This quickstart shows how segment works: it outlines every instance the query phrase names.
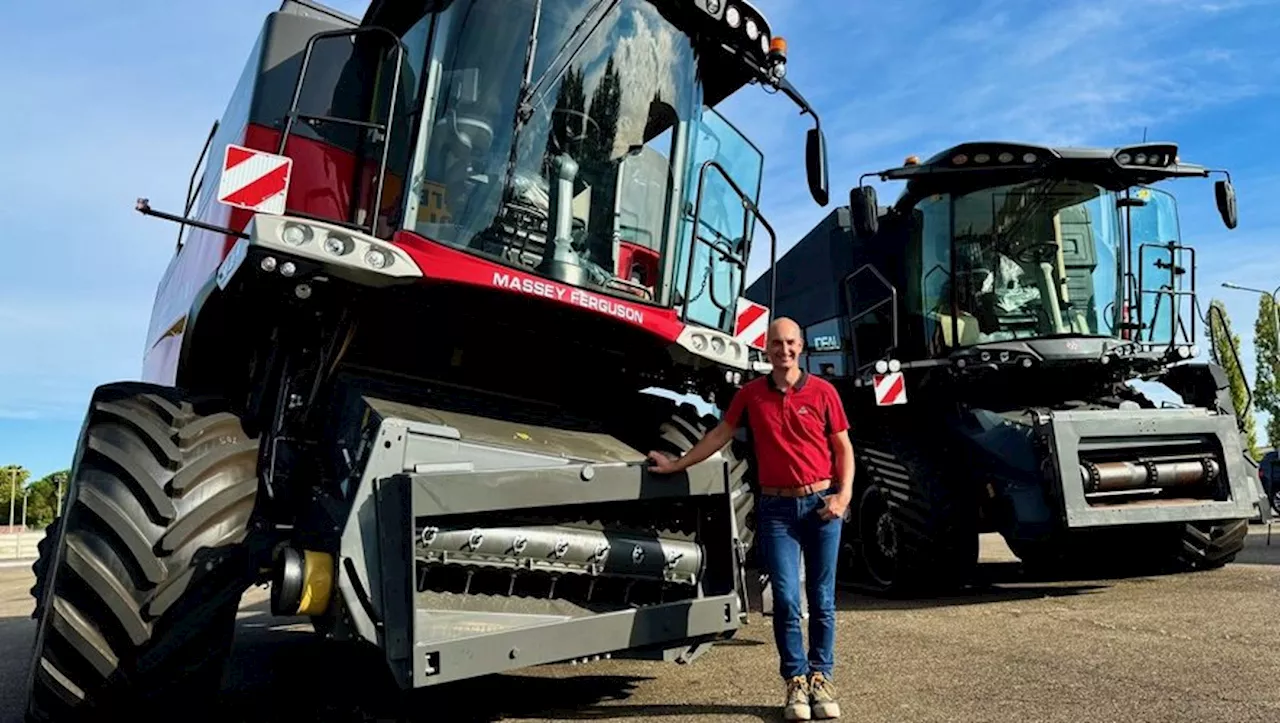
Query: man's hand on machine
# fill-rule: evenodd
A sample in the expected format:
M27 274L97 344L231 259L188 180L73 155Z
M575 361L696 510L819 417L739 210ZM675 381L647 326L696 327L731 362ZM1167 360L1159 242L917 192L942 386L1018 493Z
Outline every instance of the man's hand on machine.
M658 474L671 474L678 471L675 460L664 453L656 451L652 451L648 454L647 461L649 471Z

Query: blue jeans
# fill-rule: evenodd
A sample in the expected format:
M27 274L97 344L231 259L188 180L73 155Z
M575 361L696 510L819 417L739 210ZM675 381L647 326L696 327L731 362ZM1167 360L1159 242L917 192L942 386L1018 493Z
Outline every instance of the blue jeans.
M780 673L785 680L818 671L830 680L834 661L835 619L835 581L842 520L824 521L818 513L834 490L828 489L813 495L797 498L763 495L757 497L756 524L761 557L773 589L773 630L780 657ZM802 632L799 574L802 555L805 567L806 589L809 611L809 651L806 657Z

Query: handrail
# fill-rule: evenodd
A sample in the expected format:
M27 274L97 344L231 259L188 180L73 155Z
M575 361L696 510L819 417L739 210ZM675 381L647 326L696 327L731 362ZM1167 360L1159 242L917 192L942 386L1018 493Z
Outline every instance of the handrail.
M898 305L898 293L896 287L872 264L868 263L863 265L846 276L842 283L845 289L846 305L850 334L854 336L853 330L857 321L877 310L886 304L891 304L891 316L892 344L885 354L895 352L899 345L899 326L897 317ZM853 314L850 286L855 277L864 272L869 272L890 292L888 297L869 306L857 314ZM859 370L870 365L861 363ZM856 350L856 335L853 340Z
M195 182L201 168L201 164L205 162L207 155L220 124L220 120L214 120L201 152L192 171L187 190L187 198L183 214L184 218L190 217L196 196L203 187L203 177L198 188ZM176 246L181 249L183 233L188 224L180 221L177 236Z
M383 133L382 148L373 203L369 211L367 229L365 224L343 219L343 224L376 236L378 224L381 214L391 142L391 133L396 111L396 103L400 90L405 52L404 46L399 37L389 30L380 26L364 26L353 28L328 31L315 34L308 41L304 51L285 124L278 144L278 155L284 155L287 143L295 123L299 120L347 125ZM298 107L307 73L317 41L333 38L354 37L366 33L384 33L391 38L395 52L395 69L387 105L388 109L385 125L358 119L299 113ZM363 170L358 163L352 183L359 185ZM360 195L353 190L352 199L355 205ZM376 110L377 102L375 97L372 108Z
M720 163L713 159L708 159L701 164L698 182L686 275L685 287L682 294L683 304L680 321L687 324L690 307L688 298L692 286L695 243L703 243L739 268L742 274L737 292L732 297L736 299L741 296L746 284L746 271L752 243L747 238L745 253L741 255L719 249L715 244L702 237L698 232L701 215L704 188L708 170L714 167L738 196L744 207L744 232L747 215L752 213L770 235L770 300L769 307L771 315L776 306L776 273L777 243L776 232L751 199L732 178ZM712 289L712 302L724 311L730 311L719 304ZM714 275L710 282L714 286Z
M1196 290L1196 252L1194 247L1181 244L1176 241L1171 241L1164 243L1143 243L1139 245L1138 274L1138 299L1139 323L1142 323L1144 306L1143 300L1147 294L1155 294L1156 298L1152 324L1148 332L1148 341L1154 341L1155 319L1158 314L1162 297L1167 294L1171 297L1172 315L1170 327L1171 333L1170 346L1177 342L1175 338L1180 325L1181 304L1176 302L1176 297L1190 295L1194 298ZM1154 291L1147 291L1143 280L1146 273L1145 251L1148 247L1169 253L1169 284ZM1178 263L1179 259L1178 251L1186 251L1190 253L1190 290L1178 291L1176 282L1180 271L1186 272ZM1187 343L1194 343L1196 336L1196 321L1193 314L1190 337ZM1141 340L1141 329L1137 337Z

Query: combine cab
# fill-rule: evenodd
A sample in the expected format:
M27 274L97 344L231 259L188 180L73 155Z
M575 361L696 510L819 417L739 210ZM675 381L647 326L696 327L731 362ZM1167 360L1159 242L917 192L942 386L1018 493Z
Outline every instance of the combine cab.
M1233 349L1212 312L1206 321L1195 299L1195 252L1180 241L1174 197L1150 184L1175 178L1206 177L1209 170L1182 163L1173 144L1149 144L1111 150L1053 148L1007 143L968 143L878 174L883 181L905 181L905 190L893 206L880 208L873 187L854 188L849 207L834 210L747 292L756 301L767 299L776 274L775 314L793 317L806 331L808 371L833 379L848 406L858 466L854 503L844 537L843 579L878 592L928 594L964 584L975 566L979 532L998 531L1024 563L1048 572L1125 560L1149 570L1217 567L1230 561L1242 546L1249 519L1258 515L1257 481L1246 467L1237 418L1217 350ZM1235 195L1228 179L1216 184L1220 213L1228 228L1236 227ZM1214 331L1214 364L1195 361L1198 323ZM1130 382L1166 387L1174 398L1158 405Z
M644 460L649 449L687 450L715 420L651 390L698 396L721 408L764 360L755 318L769 311L742 298L746 261L756 238L775 234L756 210L763 157L714 107L749 83L781 91L815 119L805 147L810 191L819 205L827 202L825 143L815 114L785 78L786 46L756 9L742 0L469 0L374 3L360 19L298 1L268 15L230 102L196 163L183 212L139 211L178 222L176 253L158 288L141 382L105 384L94 392L76 454L68 500L35 565L37 616L29 714L35 720L72 720L84 711L179 715L218 683L242 590L269 581L275 614L309 617L324 636L375 645L403 688L426 686L544 663L613 656L688 661L734 632L746 616L744 564L753 539L751 468L743 442L676 477L652 478Z

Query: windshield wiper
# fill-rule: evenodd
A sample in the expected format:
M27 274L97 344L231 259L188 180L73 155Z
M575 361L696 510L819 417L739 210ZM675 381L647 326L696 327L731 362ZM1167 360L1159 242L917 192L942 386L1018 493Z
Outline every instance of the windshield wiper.
M587 22L605 2L609 1L609 7L600 13L591 29L583 35L570 56L564 62L552 80L552 86L563 75L588 41L592 37L603 21L617 6L621 0L596 0L567 37L536 81L532 80L533 63L540 26L542 1L538 0L535 7L533 26L526 52L523 82L516 105L516 119L515 128L517 132L533 116L534 108L531 101L565 52L582 31Z

